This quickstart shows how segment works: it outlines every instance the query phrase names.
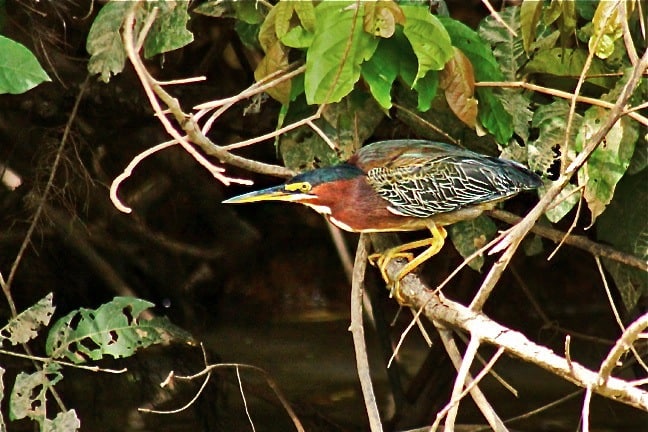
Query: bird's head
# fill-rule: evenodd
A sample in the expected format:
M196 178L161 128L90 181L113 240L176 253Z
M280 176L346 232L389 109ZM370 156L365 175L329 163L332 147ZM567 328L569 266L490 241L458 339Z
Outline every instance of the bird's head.
M265 201L280 201L295 202L306 205L323 214L331 214L331 207L333 203L344 201L346 185L359 177L364 176L364 172L354 165L346 164L341 164L330 167L316 169L299 174L280 185L230 198L222 202L229 204L238 204Z

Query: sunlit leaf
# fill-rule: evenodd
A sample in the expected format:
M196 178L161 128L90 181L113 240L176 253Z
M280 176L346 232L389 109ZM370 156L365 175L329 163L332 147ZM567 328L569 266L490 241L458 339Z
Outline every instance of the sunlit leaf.
M146 37L144 45L144 57L150 58L156 55L178 49L192 42L194 38L193 34L186 28L189 20L189 15L187 9L190 2L166 2L167 9L161 8L149 32Z
M98 360L107 355L117 358L130 356L138 349L147 347L154 344L161 344L176 340L188 342L192 339L189 334L172 324L165 318L156 317L149 320L143 319L140 314L154 305L144 300L127 297L116 297L112 301L102 305L95 310L81 308L58 320L51 328L46 344L46 353L53 358L66 358L75 363L83 363L89 360Z
M459 48L454 48L454 55L446 64L439 77L439 84L441 88L445 90L445 96L449 106L458 118L471 128L475 127L478 110L477 105L477 101L474 96L475 80L472 64Z
M38 336L38 332L42 326L47 326L54 312L55 308L52 303L53 294L50 293L38 302L19 314L17 317L10 319L6 326L0 329L0 339L7 339L14 345L25 343Z
M108 82L112 74L120 73L124 68L126 56L121 37L120 31L126 12L132 5L128 2L120 2L114 1L108 3L103 6L97 15L90 29L86 44L86 49L91 56L88 62L88 71L92 74L100 74L103 82Z
M462 257L466 258L472 254L492 240L497 232L497 227L493 221L485 215L481 215L473 220L462 221L452 225L449 228L450 236L453 244ZM470 261L469 266L475 270L480 271L484 263L483 253Z
M314 32L316 24L316 18L314 9L314 5L312 1L296 1L293 6L296 13L299 18L301 24L306 30L310 32Z
M362 62L371 58L377 46L378 40L364 31L362 25L362 8L355 10L356 2L322 2L315 9L317 20L315 35L306 57L305 88L306 99L309 104L318 104L339 102L342 98L350 93L360 76Z
M294 5L302 2L288 1L280 1L273 8L276 12L274 28L275 26L275 33L278 38L283 37L287 33L290 28L291 19L294 12Z
M418 68L414 83L419 79L426 75L429 70L441 70L447 61L452 57L453 53L450 37L441 22L424 7L414 6L401 6L406 18L404 26L404 33L409 41L418 60Z
M620 11L620 7L617 2L609 1L600 1L594 15L592 22L594 30L588 44L590 52L594 52L597 57L604 59L609 57L614 51L616 40L622 37L623 33L623 25Z
M597 221L597 235L599 240L610 244L619 250L633 255L645 261L648 260L648 200L648 170L644 170L639 173L631 176L625 175L618 184L612 201ZM644 271L604 258L603 262L607 270L611 273L626 308L630 310L635 306L640 296L648 296L648 274Z
M284 35L280 39L283 44L289 47L294 48L307 48L311 45L314 38L314 33L308 31L300 26L295 26Z
M613 126L597 149L593 152L587 162L578 172L579 185L585 186L584 197L587 202L592 216L591 225L603 211L613 198L616 185L628 168L638 136L636 124L624 117ZM609 113L606 109L596 106L592 106L586 111L583 124L576 139L576 150L581 150L584 146L597 132Z

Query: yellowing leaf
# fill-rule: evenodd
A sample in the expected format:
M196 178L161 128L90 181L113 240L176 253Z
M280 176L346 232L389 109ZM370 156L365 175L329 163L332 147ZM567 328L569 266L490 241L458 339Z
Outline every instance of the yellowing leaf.
M524 49L528 54L531 50L531 46L535 39L536 33L536 28L539 21L543 6L543 1L533 0L524 0L520 8L520 28L522 36Z
M395 2L389 1L368 2L364 3L365 10L364 23L364 30L372 35L385 38L389 38L395 33L395 24L404 24L405 20L405 16L401 8Z
M473 67L469 59L458 48L453 47L454 52L453 56L446 64L440 75L440 87L444 89L447 102L451 109L459 119L472 128L475 127L478 111L478 103L474 96L474 89L475 83Z
M603 59L607 58L614 52L614 42L622 36L622 23L619 11L621 6L616 1L601 1L596 10L592 22L594 30L588 44L590 52L595 52L596 56Z
M271 74L288 66L289 62L287 49L278 40L267 50L266 54L258 65L254 73L256 81L258 81ZM267 93L276 100L283 104L288 104L291 90L291 80L286 80L266 90Z

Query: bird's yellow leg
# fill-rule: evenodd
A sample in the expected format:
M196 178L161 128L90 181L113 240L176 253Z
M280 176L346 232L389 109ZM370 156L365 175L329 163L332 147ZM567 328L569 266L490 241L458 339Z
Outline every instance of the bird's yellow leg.
M447 233L443 227L438 227L435 225L431 225L430 229L432 236L431 238L413 243L424 243L417 247L419 247L424 245L429 246L426 250L411 260L401 269L393 282L390 292L390 296L392 296L402 305L406 305L406 300L402 295L400 291L400 282L404 277L415 269L424 262L439 252L444 244Z
M368 258L371 264L377 266L380 271L382 276L386 283L391 283L386 270L389 263L396 258L404 258L411 262L414 258L414 254L407 252L412 249L429 246L430 242L430 239L425 239L404 244L388 249L381 253L375 253L369 256Z

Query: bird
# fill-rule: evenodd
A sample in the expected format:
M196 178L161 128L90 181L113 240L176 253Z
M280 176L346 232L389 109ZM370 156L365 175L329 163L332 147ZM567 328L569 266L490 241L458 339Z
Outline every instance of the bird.
M511 160L485 155L447 143L416 139L398 139L376 142L363 146L345 162L300 173L280 185L236 196L222 202L228 204L238 204L265 201L282 201L303 204L323 215L334 225L348 232L371 233L429 230L432 237L397 246L369 257L371 262L378 267L384 280L391 289L391 294L402 306L408 303L400 289L400 280L442 249L447 234L444 227L460 221L474 219L484 211L493 209L497 203L512 197L523 191L536 189L543 184L542 178L521 164ZM388 262L397 257L406 257L408 262L391 281L387 272ZM416 257L409 251L423 247L427 248Z

